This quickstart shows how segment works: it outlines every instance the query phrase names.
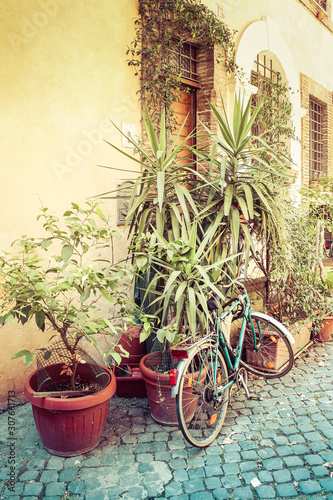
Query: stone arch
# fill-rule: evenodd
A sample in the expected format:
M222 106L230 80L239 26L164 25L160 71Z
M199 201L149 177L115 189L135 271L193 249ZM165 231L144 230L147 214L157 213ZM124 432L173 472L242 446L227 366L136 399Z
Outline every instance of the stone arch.
M249 82L253 63L258 53L264 51L268 51L274 54L280 62L283 68L286 78L291 89L290 99L293 107L292 117L292 121L295 128L297 137L301 138L301 119L306 112L300 107L300 80L292 54L286 42L280 32L278 24L268 16L265 19L251 23L245 30L242 35L237 48L236 61L244 76L246 81ZM291 154L296 168L299 172L293 189L295 190L300 186L301 178L301 144L297 141L291 139ZM250 93L252 88L249 83L245 85L245 88L248 84Z

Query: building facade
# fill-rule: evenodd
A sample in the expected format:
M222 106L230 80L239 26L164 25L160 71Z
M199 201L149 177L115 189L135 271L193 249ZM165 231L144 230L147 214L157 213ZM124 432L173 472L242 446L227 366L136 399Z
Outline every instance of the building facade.
M138 0L109 1L77 0L3 0L1 20L1 89L0 96L2 113L0 122L2 149L0 231L0 248L8 250L12 241L22 234L39 234L36 219L41 203L60 215L73 202L81 202L89 197L111 190L132 177L135 173L114 173L99 167L105 165L135 170L131 162L106 143L110 142L129 153L133 150L115 127L141 138L141 104L138 97L140 82L129 65L127 51L135 35L135 20L138 15ZM295 193L302 184L307 185L321 173L333 176L333 35L332 0L203 0L204 4L234 32L235 54L241 78L227 72L224 63L217 63L218 47L208 48L189 35L185 53L176 55L184 66L183 80L188 89L174 109L180 119L190 113L189 129L204 123L213 129L214 121L206 100L218 102L221 93L230 114L235 92L240 91L249 96L257 91L253 75L261 73L271 78L278 72L290 88L289 98L292 104L292 121L298 139L291 139L289 147L297 176L292 188ZM22 397L24 379L34 366L24 370L20 360L11 361L12 355L20 349L34 349L41 346L41 336L48 337L33 326L13 326L1 328L0 400L6 402L7 390L15 390L18 397ZM105 207L119 223L119 206L111 199ZM118 250L120 255L127 248L125 242Z

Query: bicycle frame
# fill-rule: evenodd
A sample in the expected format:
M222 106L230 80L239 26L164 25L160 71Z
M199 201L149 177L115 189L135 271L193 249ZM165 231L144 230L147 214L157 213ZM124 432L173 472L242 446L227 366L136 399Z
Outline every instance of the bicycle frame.
M214 363L214 389L218 395L230 387L235 383L235 379L232 375L236 373L239 368L242 353L246 327L252 329L254 350L258 347L260 342L260 338L258 343L251 315L252 307L246 291L243 294L239 295L237 299L229 306L227 310L218 316L219 321L215 321L215 330L198 341L187 351L188 357L190 357L192 353L200 345L208 341L212 336L216 336L216 341L223 353L229 373L231 373L231 380L227 384L222 387L217 388L217 353L218 349L216 349ZM241 303L243 307L242 322L238 343L236 347L234 363L231 360L226 340L223 334L220 324L233 310L237 308ZM263 313L256 312L256 318L261 318L267 320L281 330L288 339L291 344L296 342L290 333L283 325L273 318ZM175 384L171 389L171 398L177 396L181 377L187 361L187 358L180 360L177 366L178 376ZM260 324L256 323L259 333L259 337L261 337Z

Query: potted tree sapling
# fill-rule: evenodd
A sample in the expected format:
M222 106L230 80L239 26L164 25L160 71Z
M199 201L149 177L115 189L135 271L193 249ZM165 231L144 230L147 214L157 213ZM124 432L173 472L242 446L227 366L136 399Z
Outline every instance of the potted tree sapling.
M37 356L37 370L28 377L25 386L25 395L32 404L36 425L44 446L51 453L63 456L70 456L84 453L97 446L105 424L110 398L116 390L116 380L113 372L108 368L93 362L81 348L82 340L92 343L106 359L111 356L116 362L120 362L122 356L115 349L115 344L130 307L127 300L125 287L129 274L129 269L113 263L113 241L116 236L116 230L111 228L111 220L102 211L96 201L88 201L83 208L73 202L70 209L64 213L63 220L49 213L48 208L42 208L38 219L43 223L44 237L38 238L25 236L13 243L13 252L4 252L0 259L0 277L2 297L0 320L1 325L17 322L23 324L34 321L39 330L49 332L52 337L51 344L34 353L25 349L16 353L12 358L22 358L27 367ZM100 309L104 302L115 309L112 319ZM106 348L102 353L95 336L104 335Z

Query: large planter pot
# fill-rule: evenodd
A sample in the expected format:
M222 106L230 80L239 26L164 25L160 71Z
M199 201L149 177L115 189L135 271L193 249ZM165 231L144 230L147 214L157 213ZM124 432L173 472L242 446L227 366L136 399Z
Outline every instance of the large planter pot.
M96 383L105 388L91 395L63 399L54 397L33 397L33 393L37 391L37 371L33 372L26 380L24 392L27 399L31 402L36 426L44 447L51 454L67 457L79 455L88 452L98 445L106 421L109 405L109 400L116 390L116 377L108 368L102 367L104 371L95 373L92 365L88 363L78 365L78 373L82 381ZM49 376L48 381L38 388L39 391L47 391L62 367L56 363L45 368Z
M143 356L147 353L145 341L140 343L140 334L142 329L142 325L134 325L129 327L127 331L122 334L119 340L118 344L122 346L129 354L129 357L123 357L123 363L130 364L138 364ZM120 350L116 348L116 349L121 355L122 353Z
M160 373L156 371L156 367L162 363L162 354L160 352L148 354L140 360L140 368L146 385L146 389L152 417L158 424L169 426L178 426L178 422L176 410L176 398L171 398L171 389L169 373ZM197 399L193 394L193 388L190 387L185 389L185 393L184 397L186 397L186 390L188 397L188 408L186 420L190 421L194 414L197 403ZM202 383L206 376L206 370L204 370L199 378Z
M333 317L331 316L329 317L324 317L323 320L323 326L316 338L318 340L321 342L325 342L330 340L332 339L333 331Z

